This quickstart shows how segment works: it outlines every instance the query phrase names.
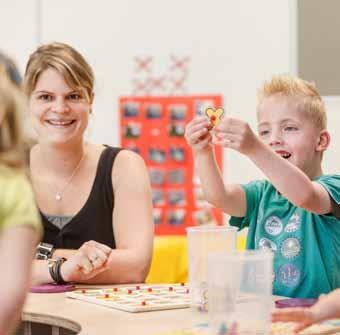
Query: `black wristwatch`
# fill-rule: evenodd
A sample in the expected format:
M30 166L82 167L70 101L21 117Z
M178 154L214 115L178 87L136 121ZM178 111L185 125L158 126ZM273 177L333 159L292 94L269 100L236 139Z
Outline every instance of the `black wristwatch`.
M55 250L54 246L51 244L42 242L38 244L36 251L36 255L35 257L36 259L45 260L52 258L53 253Z

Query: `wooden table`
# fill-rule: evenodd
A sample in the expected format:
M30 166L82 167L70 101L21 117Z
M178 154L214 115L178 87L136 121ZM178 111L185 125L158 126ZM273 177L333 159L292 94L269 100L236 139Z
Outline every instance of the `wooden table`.
M183 328L190 327L195 324L207 322L208 318L207 313L195 312L189 308L139 313L130 313L108 308L77 300L66 298L64 293L39 294L35 293L29 293L23 312L23 321L26 321L19 334L40 335L48 334L59 335L70 334L93 335L119 334L130 335L153 335L165 333ZM30 327L32 322L34 323L47 324L53 326L49 331L34 331L34 327ZM67 330L58 329L63 328Z

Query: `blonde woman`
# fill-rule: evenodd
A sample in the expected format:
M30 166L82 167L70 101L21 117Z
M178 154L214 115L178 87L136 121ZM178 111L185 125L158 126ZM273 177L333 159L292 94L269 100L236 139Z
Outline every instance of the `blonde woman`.
M31 188L26 176L23 147L23 139L21 127L21 120L25 99L18 87L14 85L15 81L8 70L7 58L0 58L0 266L1 270L0 287L0 334L9 334L20 317L21 310L30 281L30 271L36 245L42 232L40 220Z
M31 55L26 68L24 87L29 99L29 110L37 137L38 144L32 148L30 156L30 168L33 185L44 226L44 243L38 248L38 257L42 259L35 262L34 279L37 284L54 281L61 283L72 281L92 283L122 283L143 282L148 272L152 252L153 230L151 191L146 167L141 157L129 151L86 142L83 135L87 127L94 97L94 76L91 68L82 55L70 46L62 43L51 43L40 47Z

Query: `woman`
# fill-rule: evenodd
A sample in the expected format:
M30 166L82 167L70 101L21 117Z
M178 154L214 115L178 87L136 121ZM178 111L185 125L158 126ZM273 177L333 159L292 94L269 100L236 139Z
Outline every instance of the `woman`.
M35 283L45 283L53 280L60 283L71 281L94 283L122 283L143 282L148 272L152 251L153 229L151 191L146 167L141 157L130 151L89 143L84 140L84 133L87 127L94 97L93 88L94 79L92 70L86 61L74 48L62 43L52 43L39 47L30 57L25 71L24 87L29 99L29 108L38 142L31 150L30 159L30 168L33 186L41 213L45 232L44 241L49 244L42 245L39 251L43 258L58 258L59 265L44 260L36 261L33 276ZM63 258L69 259L65 264Z

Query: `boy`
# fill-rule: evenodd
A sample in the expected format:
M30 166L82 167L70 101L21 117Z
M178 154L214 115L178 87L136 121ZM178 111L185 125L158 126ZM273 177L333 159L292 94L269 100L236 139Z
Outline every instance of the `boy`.
M203 117L196 117L187 125L185 135L188 143L192 148L196 166L206 198L209 202L231 216L230 224L240 228L249 227L247 242L247 249L271 249L274 253L274 294L291 297L312 298L340 286L340 261L338 257L340 249L340 223L339 219L340 183L340 176L330 175L323 175L321 165L322 157L330 142L330 136L326 129L326 117L325 108L320 96L312 84L301 79L288 76L277 76L263 86L258 95L257 115L259 137L254 134L247 123L237 119L225 117L214 130L215 138L207 131L208 121ZM268 180L254 181L246 185L231 184L224 185L214 157L212 144L236 150L245 155L264 173Z

